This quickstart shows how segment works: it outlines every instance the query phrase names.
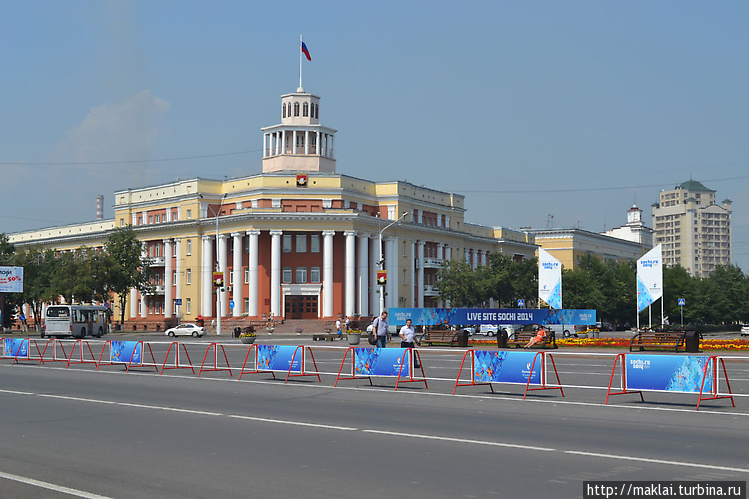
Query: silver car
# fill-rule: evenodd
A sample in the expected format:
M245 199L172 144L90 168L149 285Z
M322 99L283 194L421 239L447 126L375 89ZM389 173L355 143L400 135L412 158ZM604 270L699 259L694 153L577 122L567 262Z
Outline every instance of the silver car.
M174 327L166 330L165 333L168 336L172 337L181 335L186 336L201 337L206 334L206 329L195 324L189 323L184 323Z

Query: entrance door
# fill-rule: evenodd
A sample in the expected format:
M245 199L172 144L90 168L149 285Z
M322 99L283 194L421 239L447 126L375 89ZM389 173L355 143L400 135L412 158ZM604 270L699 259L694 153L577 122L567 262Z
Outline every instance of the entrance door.
M314 319L318 318L318 296L302 295L287 295L285 298L285 317L291 319Z

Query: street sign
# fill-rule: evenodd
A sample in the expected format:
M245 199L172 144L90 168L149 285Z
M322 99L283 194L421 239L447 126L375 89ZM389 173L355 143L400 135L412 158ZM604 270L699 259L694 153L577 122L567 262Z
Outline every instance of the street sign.
M232 309L234 308L235 304L234 300L230 300L229 303L229 308Z
M182 305L182 299L180 298L176 299L174 299L174 304L180 306Z
M518 299L518 307L525 307L525 300L523 299Z
M679 298L678 301L678 305L681 306L685 306L685 298Z

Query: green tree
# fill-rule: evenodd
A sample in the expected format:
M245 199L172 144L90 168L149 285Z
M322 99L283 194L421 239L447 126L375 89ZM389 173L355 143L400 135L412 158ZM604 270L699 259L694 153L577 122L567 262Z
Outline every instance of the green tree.
M30 305L37 329L43 320L41 314L43 304L53 300L57 297L51 286L50 278L55 259L54 251L48 250L44 251L39 247L30 247L16 253L13 261L16 266L24 267L24 289L21 301Z
M151 274L150 265L151 261L143 255L143 243L137 239L132 227L128 226L123 228L115 228L108 238L106 245L106 250L110 259L101 261L102 278L106 284L105 293L115 293L118 299L121 315L121 323L124 323L125 309L130 289L134 288L143 293L152 293L152 287L148 284Z
M468 263L463 260L450 260L443 263L438 273L438 280L435 287L440 293L440 298L444 301L450 301L452 307L471 307L483 301L476 276Z

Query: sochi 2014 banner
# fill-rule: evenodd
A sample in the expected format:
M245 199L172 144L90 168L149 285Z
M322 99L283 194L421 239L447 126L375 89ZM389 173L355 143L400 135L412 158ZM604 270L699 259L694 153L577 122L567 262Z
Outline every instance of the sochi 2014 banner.
M474 382L485 382L528 383L529 376L531 384L540 384L541 363L540 359L533 364L536 352L485 351L474 351L474 370L473 374Z
M297 372L301 372L301 363L302 349L296 346L292 346L288 345L284 346L272 345L257 345L257 369L269 371ZM294 357L296 350L300 352Z
M119 363L142 364L142 355L141 357L143 343L139 341L111 341L110 356L110 363Z
M406 350L402 349L388 348L354 348L354 374L357 376L395 376L408 377L410 373L409 355L405 355L405 362L403 361Z
M626 388L632 390L649 390L699 393L702 387L705 366L709 358L708 356L643 355L634 355L626 354ZM709 393L712 389L712 373L709 369L704 384L704 391Z
M508 309L472 308L389 308L389 324L404 324L409 317L415 325L469 325L484 324L505 325L509 324L578 325L591 325L596 323L596 310L581 309Z
M560 261L543 249L539 248L539 259L538 292L539 298L548 304L553 309L562 309L562 276L561 271L562 267Z
M638 312L642 311L655 301L662 297L663 292L662 261L662 248L660 244L637 260L637 296Z
M0 266L0 292L9 293L23 293L23 267L16 267Z
M4 338L4 357L9 358L9 357L18 358L29 359L29 349L28 351L29 339L20 339Z

